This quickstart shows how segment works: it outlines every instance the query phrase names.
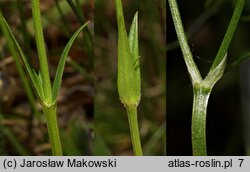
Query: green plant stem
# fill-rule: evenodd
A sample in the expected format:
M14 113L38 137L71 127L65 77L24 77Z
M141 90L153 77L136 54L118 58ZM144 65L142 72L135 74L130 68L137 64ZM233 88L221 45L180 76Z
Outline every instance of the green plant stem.
M47 12L43 14L45 15L40 16L43 22L43 28L46 29L47 29L50 24L54 25L60 28L61 30L61 26L65 24L63 24L60 19L61 17L59 11L58 13L58 7L56 5L51 8L45 11ZM62 10L62 14L65 16L69 14L72 10L73 9L69 6L67 1L66 0L62 1L63 0L59 0L59 4ZM33 18L28 18L26 21L27 29L29 34L33 36L34 36ZM86 3L86 0L80 0L81 5L82 4ZM48 16L53 16L53 18L52 18ZM64 32L64 28L62 31ZM70 35L65 34L68 36ZM64 27L66 26L62 26Z
M137 113L137 107L126 107L127 112L128 116L129 123L130 129L131 138L134 152L135 156L141 156L143 155L141 145L139 130L138 124Z
M230 44L236 28L242 12L244 6L245 0L238 0L233 14L228 27L225 35L218 51L214 61L210 70L214 69L221 61L226 53Z
M191 78L192 84L198 83L202 81L202 78L200 73L193 59L193 55L192 54L186 38L181 18L176 0L169 0L169 4L172 15L173 20L175 28L180 45L184 58L189 73Z
M220 7L223 3L226 0L221 0L217 1L210 7L205 11L193 22L191 26L187 29L186 34L185 34L188 40L203 26L205 22L219 11ZM179 43L178 40L175 40L175 41L168 43L166 47L167 51L167 52L172 51L179 47Z
M40 8L39 0L32 0L32 10L34 26L37 48L39 59L39 60L41 75L43 83L43 87L45 99L47 104L50 104L52 99L51 88L51 83L50 79L49 70L46 52L45 45L44 37L43 32L41 19Z
M212 66L209 72L204 80L203 80L197 67L193 60L193 57L187 42L181 19L176 0L169 0L169 4L175 28L180 45L188 71L190 75L193 86L193 92L194 96L193 103L192 126L192 137L193 155L207 155L206 150L206 115L208 100L211 91L213 87L216 83L222 76L225 69L227 52L230 43L239 20L244 4L245 0L238 0L232 17L226 33L220 47Z
M46 52L43 32L41 19L40 8L39 0L32 0L32 10L34 26L36 40L39 59L40 69L43 87L44 95L44 99L41 103L43 104L43 110L46 116L47 120L47 124L49 135L51 145L52 149L52 154L55 156L60 156L62 155L62 151L59 132L57 118L57 113L56 115L57 108L56 103L53 102L51 84L48 64Z
M198 87L193 89L194 93L193 105L192 120L192 141L193 155L196 156L205 156L207 155L206 144L206 118L207 106L210 93L210 91L208 91L208 89L202 87Z
M57 109L56 105L52 105L54 106L44 107L43 106L43 110L46 116L47 120L47 124L49 136L52 149L52 154L55 156L62 156L62 150L61 145L59 132L58 125L57 116L57 112L56 114Z
M122 0L115 0L116 8L116 13L118 28L118 70L117 83L120 100L126 108L128 116L130 129L131 138L134 152L135 156L141 156L143 155L141 146L139 130L137 118L137 107L140 101L141 95L141 83L139 59L138 31L138 13L136 13L132 22L129 34L129 37L126 31L124 18L122 4ZM137 61L138 67L134 67Z

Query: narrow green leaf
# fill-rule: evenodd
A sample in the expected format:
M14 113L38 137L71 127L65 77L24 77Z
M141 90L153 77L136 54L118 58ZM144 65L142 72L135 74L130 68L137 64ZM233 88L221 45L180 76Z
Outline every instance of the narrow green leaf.
M39 71L38 75L37 72L33 69L32 69L34 81L34 84L33 84L37 93L39 98L42 100L44 100L44 91L42 86L43 84L42 79Z
M61 58L58 65L55 77L53 84L52 93L52 101L55 102L57 97L59 93L60 87L61 87L62 77L66 60L67 57L70 49L74 42L74 41L81 31L86 27L89 22L87 22L78 29L72 36L64 49L62 53Z
M8 41L11 41L15 46L18 50L23 61L28 74L30 78L35 89L35 90L39 96L39 98L41 99L44 97L40 97L42 94L40 89L37 88L41 86L37 85L39 84L37 81L36 75L34 75L34 74L27 59L19 45L7 22L6 21L2 16L0 19L2 29L9 35L9 37Z
M136 12L133 19L130 29L129 36L129 40L130 50L133 58L138 58L139 54L138 39L138 12Z
M228 50L228 48L230 44L237 26L239 20L244 6L245 0L237 0L237 3L235 7L234 12L231 19L225 35L218 51L214 61L210 70L214 69L217 65L219 65L222 60L223 60L224 56Z
M134 16L133 21L130 28L129 37L129 42L130 50L134 67L136 75L135 76L137 86L134 88L138 89L136 91L138 97L142 96L141 95L141 85L140 68L139 52L138 39L138 12L136 12Z

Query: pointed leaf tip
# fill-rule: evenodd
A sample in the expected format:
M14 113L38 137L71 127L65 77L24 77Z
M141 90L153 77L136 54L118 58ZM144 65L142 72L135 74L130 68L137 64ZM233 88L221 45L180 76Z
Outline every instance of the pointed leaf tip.
M86 27L89 22L90 21L88 21L77 30L72 36L65 47L63 51L60 59L59 64L57 68L55 77L52 88L52 101L55 102L57 97L59 93L60 87L61 87L62 77L66 61L67 57L71 47L73 44L76 38L82 30Z
M137 59L139 55L138 46L138 12L136 12L133 19L130 29L129 36L129 41L130 49L132 56L132 57L135 61Z

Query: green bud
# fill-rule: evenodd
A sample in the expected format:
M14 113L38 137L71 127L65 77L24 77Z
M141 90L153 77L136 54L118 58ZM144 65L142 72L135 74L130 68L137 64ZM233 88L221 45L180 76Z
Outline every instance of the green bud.
M129 107L138 106L140 101L141 93L141 87L140 68L139 64L138 31L138 14L136 13L133 20L130 30L129 37L126 32L121 0L116 0L117 21L118 25L118 76L117 80L119 97L124 106Z

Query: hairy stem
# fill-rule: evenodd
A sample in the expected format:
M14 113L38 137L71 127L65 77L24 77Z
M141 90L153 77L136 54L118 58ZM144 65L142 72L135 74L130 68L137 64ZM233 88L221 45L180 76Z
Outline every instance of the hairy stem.
M193 55L192 54L189 46L187 41L183 26L177 3L176 0L169 0L169 4L173 20L175 28L180 45L183 55L189 73L193 84L198 83L202 80L202 78L198 69L193 59Z
M135 156L141 156L143 155L141 145L139 130L138 124L137 113L137 107L127 107L126 109L127 111L129 122L131 138L134 152Z
M193 103L192 122L192 143L193 155L196 156L205 156L207 155L206 144L206 120L207 106L210 93L206 88L199 87L193 89L194 94Z
M182 23L176 0L169 0L169 4L174 24L178 39L184 58L186 64L190 75L193 86L193 90L194 98L193 103L192 126L192 139L193 155L203 155L203 156L207 155L206 146L206 114L208 101L210 93L213 87L216 83L222 76L225 69L227 52L230 43L239 20L244 4L245 0L238 0L232 17L226 33L219 50L211 68L205 79L203 80L197 67L193 59L190 49L188 45Z

